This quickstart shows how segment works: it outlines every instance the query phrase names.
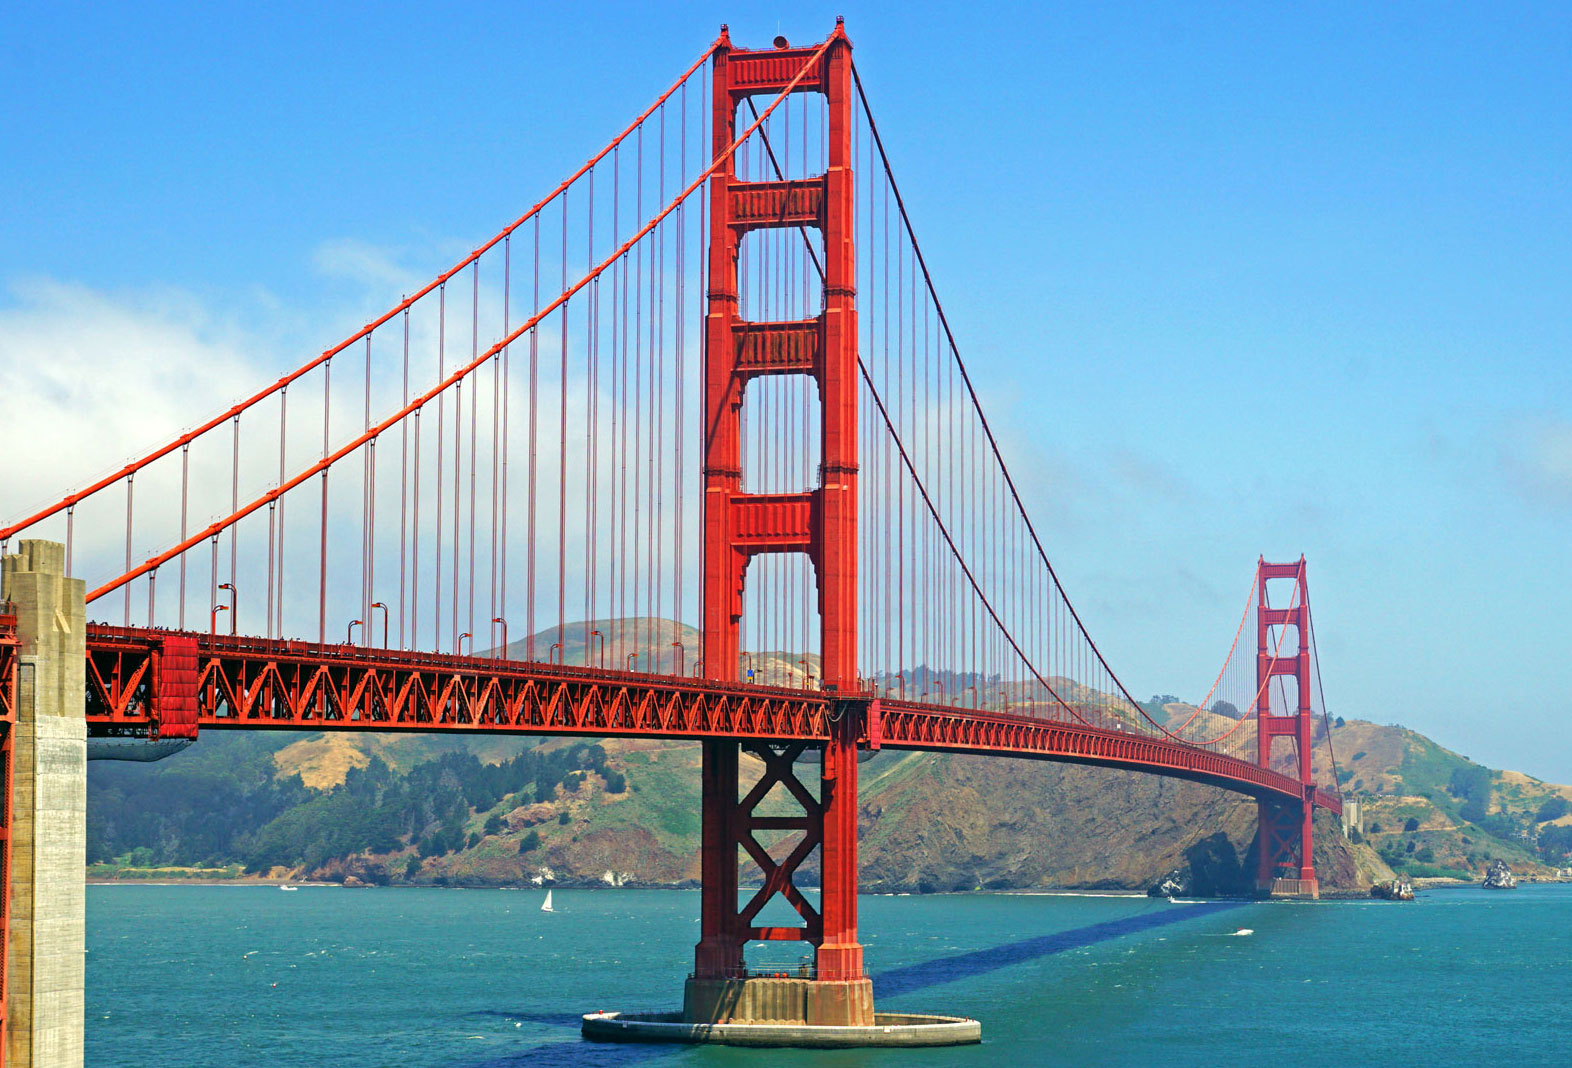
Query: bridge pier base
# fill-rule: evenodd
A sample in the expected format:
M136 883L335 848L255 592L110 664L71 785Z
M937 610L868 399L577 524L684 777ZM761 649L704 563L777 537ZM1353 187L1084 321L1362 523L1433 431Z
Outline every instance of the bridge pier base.
M821 753L817 797L796 776L797 761L809 743L749 743L747 751L761 760L765 769L757 782L740 798L739 758L744 748L735 740L705 740L702 777L701 938L695 949L695 969L685 983L682 1012L635 1015L601 1012L583 1017L582 1035L595 1041L708 1043L756 1046L844 1047L949 1045L980 1042L980 1023L966 1018L875 1013L871 980L863 972L863 949L857 936L857 744L867 725L868 700L839 700ZM744 957L748 942L808 942L815 950L811 964L750 963ZM817 909L794 884L794 874L816 849L820 856L820 901ZM777 893L798 913L803 926L762 926L758 913ZM803 809L800 816L756 815L757 806L779 787ZM740 854L746 854L759 868L763 884L742 902L738 878ZM773 842L773 853L756 839L754 831L802 832L795 843Z
M857 742L864 720L864 701L842 701L820 755L817 797L797 776L797 763L808 743L748 745L747 751L765 765L760 779L740 798L739 745L736 741L712 740L704 742L702 781L701 938L695 950L695 969L685 989L684 1018L689 1023L774 1022L832 1026L871 1026L874 1016L871 982L865 975L857 929ZM748 942L809 942L815 952L812 964L767 964L750 970L743 951ZM764 926L758 922L760 911L778 894L802 919L802 927ZM820 860L820 901L816 909L794 882L800 868L817 849ZM777 788L792 796L802 815L763 816L756 813L761 803ZM742 854L759 867L763 883L745 902L740 900L738 873ZM779 859L755 837L755 831L801 833Z
M874 1018L871 979L837 981L790 977L755 976L741 979L709 979L693 977L685 985L683 1021L693 1023L801 1024L813 1026L871 1026Z
M79 1068L83 1063L85 940L86 730L83 708L86 639L84 582L66 577L64 547L50 541L21 541L18 552L0 561L1 599L11 602L17 623L16 718L13 730L9 807L9 923L7 935L5 1065L9 1068Z
M1300 804L1259 801L1257 848L1258 852L1257 893L1268 897L1319 898L1319 884L1313 864L1313 784L1306 789L1306 797Z

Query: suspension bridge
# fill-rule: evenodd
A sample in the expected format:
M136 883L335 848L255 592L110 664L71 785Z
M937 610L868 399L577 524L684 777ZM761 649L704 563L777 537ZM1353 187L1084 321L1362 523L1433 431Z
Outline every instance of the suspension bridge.
M1180 716L1136 702L1083 624L1024 505L938 295L841 24L821 43L744 50L723 33L622 131L520 217L427 284L293 371L83 486L1 527L0 710L4 722L5 1049L15 1065L80 1062L84 753L157 757L215 729L681 737L703 741L701 927L682 1018L690 1022L770 1019L813 1026L866 1027L875 1019L857 926L858 754L888 748L1073 762L1192 779L1258 800L1257 881L1262 894L1314 896L1313 811L1342 808L1326 736L1305 561L1255 564L1239 621L1205 697ZM811 945L813 963L784 981L749 972L750 945L795 941ZM778 896L801 922L766 926L759 915ZM795 798L800 816L759 815L770 793ZM750 786L738 772L742 752L761 758L764 775ZM798 880L816 867L820 897L810 902Z

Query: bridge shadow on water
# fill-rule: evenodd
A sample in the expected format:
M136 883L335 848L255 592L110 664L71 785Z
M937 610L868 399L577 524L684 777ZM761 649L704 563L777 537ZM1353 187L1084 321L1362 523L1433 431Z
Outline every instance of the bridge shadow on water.
M1237 908L1243 901L1211 901L1180 905L1166 903L1133 916L944 957L875 974L873 980L876 999L893 998L1106 941ZM555 1065L613 1066L648 1062L675 1054L688 1047L680 1045L623 1045L585 1042L575 1043L557 1041L535 1044L504 1056L474 1063L471 1068L519 1068L540 1063L546 1057ZM577 1029L581 1023L579 1015L480 1010L465 1016L495 1018L518 1022Z
M1241 902L1220 901L1185 905L1165 904L1148 912L1120 919L990 947L986 949L944 957L876 974L873 978L875 999L895 997L937 985L968 978L1042 957L1089 946L1123 936L1236 908Z

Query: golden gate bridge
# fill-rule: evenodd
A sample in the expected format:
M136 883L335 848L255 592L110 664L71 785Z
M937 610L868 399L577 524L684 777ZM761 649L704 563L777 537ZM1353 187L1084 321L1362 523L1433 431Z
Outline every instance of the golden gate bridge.
M796 1023L862 1028L875 1020L857 927L857 754L884 748L1060 760L1208 782L1258 799L1257 882L1262 893L1315 895L1313 811L1342 809L1331 754L1315 755L1324 713L1304 562L1256 563L1238 628L1208 695L1180 716L1136 702L1086 630L1027 512L937 292L841 24L812 47L734 48L726 31L621 132L517 220L389 310L271 384L95 480L0 528L7 582L0 610L0 692L8 799L18 736L26 737L29 664L53 657L92 738L178 746L211 729L475 732L692 738L703 741L701 932L684 1008L690 1023L740 1019L750 992L750 943L810 943ZM40 590L74 590L96 622L72 632L69 614L39 612ZM796 798L800 816L757 814L772 789ZM762 926L759 913L779 895L800 924ZM740 752L761 757L765 775L744 791ZM822 893L815 906L797 883L815 859ZM751 860L761 884L747 895L739 877ZM14 814L6 805L7 872Z

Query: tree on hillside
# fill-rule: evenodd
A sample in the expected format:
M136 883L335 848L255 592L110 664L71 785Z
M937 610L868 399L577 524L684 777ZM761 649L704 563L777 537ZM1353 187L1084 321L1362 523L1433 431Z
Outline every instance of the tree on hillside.
M1540 851L1547 861L1558 865L1565 864L1572 853L1572 826L1548 826L1540 833L1538 843Z
M1478 800L1488 805L1491 786L1491 774L1488 768L1470 764L1452 770L1447 789L1453 796L1462 800Z
M1403 831L1409 833L1418 831L1420 825L1418 819L1414 817L1410 817L1405 821Z
M1572 803L1562 796L1558 795L1546 799L1536 813L1536 822L1543 823L1558 819L1572 812Z

